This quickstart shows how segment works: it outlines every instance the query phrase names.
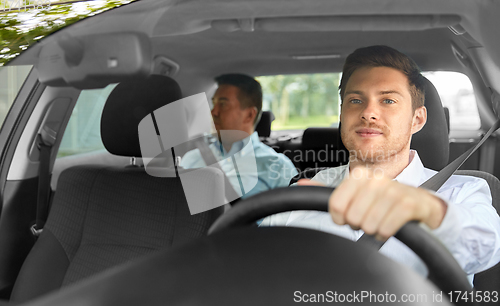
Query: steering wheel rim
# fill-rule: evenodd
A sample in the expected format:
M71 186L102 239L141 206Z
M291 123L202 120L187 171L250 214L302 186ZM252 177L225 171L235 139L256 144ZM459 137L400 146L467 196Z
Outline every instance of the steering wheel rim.
M310 186L296 186L289 188L285 187L266 191L240 201L239 205L235 206L216 220L209 230L210 235L226 230L253 225L258 220L273 214L296 210L305 210L328 211L328 202L330 195L334 188L330 187ZM421 227L417 222L413 221L406 224L396 233L395 237L406 245L421 258L428 268L429 274L428 279L444 292L457 291L465 292L472 289L465 273L451 254L442 243Z
M242 305L290 305L298 293L301 302L304 296L336 294L346 297L351 295L351 302L364 293L368 294L364 300L357 299L361 303L375 303L371 296L375 295L378 302L388 301L420 306L423 302L430 305L451 305L446 297L448 290L440 294L435 285L419 276L409 268L394 262L370 248L332 234L310 229L287 227L239 228L238 222L226 222L250 208L244 206L262 206L266 212L272 212L264 198L277 198L284 203L291 197L301 201L307 200L307 210L314 206L321 210L326 210L326 202L332 189L317 187L295 187L274 190L249 198L227 212L227 216L217 221L211 235L201 237L173 248L153 253L141 259L114 268L48 296L41 297L39 301L30 305L63 306L77 302L87 305L164 305L167 300L169 305L219 305L223 306ZM426 298L422 300L400 300L403 295L421 294ZM262 218L262 210L250 217L246 215L247 224L256 224L249 220ZM445 295L444 299L434 301L435 294ZM311 200L311 194L325 201ZM454 290L466 289L454 286ZM461 299L458 304L466 304Z

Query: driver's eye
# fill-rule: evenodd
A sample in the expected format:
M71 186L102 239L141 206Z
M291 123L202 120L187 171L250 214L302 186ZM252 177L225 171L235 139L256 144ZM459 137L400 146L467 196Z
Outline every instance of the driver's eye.
M351 99L349 102L352 104L360 104L363 102L361 100L357 99Z

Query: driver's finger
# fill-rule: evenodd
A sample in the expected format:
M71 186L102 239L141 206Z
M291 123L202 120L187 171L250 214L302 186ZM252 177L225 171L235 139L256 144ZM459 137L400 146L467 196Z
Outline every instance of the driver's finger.
M364 232L371 235L375 235L377 234L383 219L386 218L388 213L393 206L397 204L398 198L397 191L392 184L380 192L384 194L384 196L378 197L371 207L368 210L364 220L362 221L361 226Z
M382 197L381 191L385 189L384 186L387 185L387 181L379 180L372 179L367 182L361 181L357 181L358 185L358 190L361 192L358 192L353 195L345 213L345 221L350 225L356 227L360 227L364 219L367 218L367 215L370 209L379 198Z
M349 184L346 180L346 182L339 185L333 192L330 196L329 201L329 212L334 223L339 225L343 225L346 223L344 218L344 214L348 205L350 201L350 197L356 192L356 186L353 184Z
M342 225L346 224L345 218L345 214L347 209L356 193L360 192L359 186L362 186L364 181L366 181L366 176L363 169L354 168L351 172L350 177L342 182L334 191L331 195L329 199L329 211L333 221L337 224Z
M417 201L406 196L399 198L395 204L391 208L385 216L381 221L377 233L384 238L388 238L392 236L405 224L410 221L414 220L418 220L422 217L420 215Z
M297 185L304 186L324 186L326 185L320 182L309 179L301 179L297 181Z

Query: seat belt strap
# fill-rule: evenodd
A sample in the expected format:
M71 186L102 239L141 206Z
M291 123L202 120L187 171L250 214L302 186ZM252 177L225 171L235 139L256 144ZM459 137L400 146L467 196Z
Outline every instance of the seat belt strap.
M30 229L33 235L37 238L42 232L48 215L50 198L50 163L52 148L55 138L48 137L46 131L42 130L42 133L38 134L37 141L40 150L39 157L39 177L38 186L37 207L36 222Z
M229 180L227 176L219 164L214 154L209 147L202 138L198 138L194 141L196 146L199 150L201 154L202 158L207 166L213 167L219 170L223 174L225 198L229 201L229 199L237 199L240 197Z
M500 127L500 118L494 124L477 144L465 152L453 161L440 171L423 183L418 187L424 188L431 191L438 191L441 187L463 164L467 160L488 138L488 137ZM379 249L386 243L375 239L373 235L363 234L357 241L361 243Z
M494 124L477 144L465 152L449 164L444 168L429 179L421 185L418 186L432 191L438 191L439 189L463 164L489 137L492 133L496 131L500 126L500 118Z

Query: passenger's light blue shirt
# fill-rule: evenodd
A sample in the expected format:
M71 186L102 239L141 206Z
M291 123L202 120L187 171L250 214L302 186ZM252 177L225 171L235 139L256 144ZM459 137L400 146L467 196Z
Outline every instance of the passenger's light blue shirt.
M256 186L251 190L243 195L242 199L270 189L288 186L291 179L298 173L295 167L288 157L283 154L277 152L270 147L260 142L257 132L255 132L245 139L234 143L228 153L219 142L210 145L210 148L221 165L224 171L225 156L229 157L242 150L245 145L249 140L252 141L256 161L258 180ZM199 150L195 149L186 153L181 160L180 166L187 169L206 167L206 165ZM237 179L231 177L231 174L226 172L231 183L237 191L240 187Z

